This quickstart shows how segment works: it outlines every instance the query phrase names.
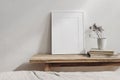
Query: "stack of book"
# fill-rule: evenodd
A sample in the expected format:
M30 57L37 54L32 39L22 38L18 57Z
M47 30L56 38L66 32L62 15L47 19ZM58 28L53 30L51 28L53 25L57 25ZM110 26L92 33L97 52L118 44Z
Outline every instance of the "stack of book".
M89 56L92 57L110 57L114 55L114 51L110 50L101 50L95 49L91 49L88 53Z

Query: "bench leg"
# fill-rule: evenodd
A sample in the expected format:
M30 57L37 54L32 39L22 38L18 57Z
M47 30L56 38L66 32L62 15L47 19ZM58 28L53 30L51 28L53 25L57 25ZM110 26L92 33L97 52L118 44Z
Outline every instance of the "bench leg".
M50 66L51 67L49 63L46 63L45 66L44 70L46 71L50 71L51 70Z

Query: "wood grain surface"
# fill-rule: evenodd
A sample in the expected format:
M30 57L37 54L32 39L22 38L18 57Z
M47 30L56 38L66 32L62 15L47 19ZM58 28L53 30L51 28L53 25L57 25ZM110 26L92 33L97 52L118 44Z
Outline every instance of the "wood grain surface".
M56 55L42 55L38 54L33 56L32 56L30 60L31 63L77 63L82 62L86 63L91 62L120 62L120 56L118 56L104 57L100 58L102 57L93 57L95 58L89 57L86 55L78 54L77 56L76 54L70 55L66 54L68 55L63 54L59 55L58 54Z

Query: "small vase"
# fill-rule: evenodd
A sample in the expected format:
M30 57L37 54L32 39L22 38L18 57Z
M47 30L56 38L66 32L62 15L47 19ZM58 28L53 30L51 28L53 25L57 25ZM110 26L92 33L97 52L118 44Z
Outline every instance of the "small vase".
M98 49L101 50L105 49L106 45L106 38L97 38Z

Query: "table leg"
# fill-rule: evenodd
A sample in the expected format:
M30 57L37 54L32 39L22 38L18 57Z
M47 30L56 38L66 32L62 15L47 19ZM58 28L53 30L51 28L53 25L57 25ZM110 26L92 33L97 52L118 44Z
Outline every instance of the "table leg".
M51 70L50 66L51 67L49 63L46 63L45 66L44 70L46 71L50 71Z

